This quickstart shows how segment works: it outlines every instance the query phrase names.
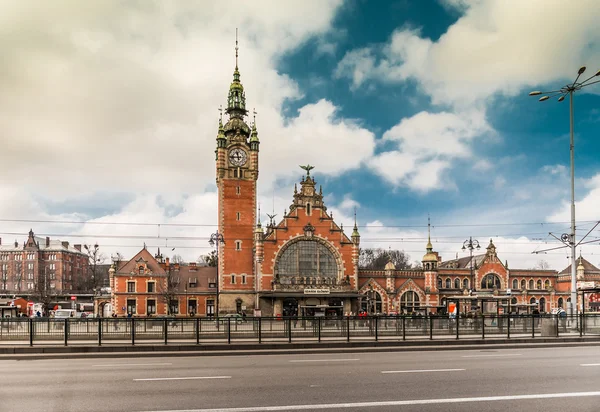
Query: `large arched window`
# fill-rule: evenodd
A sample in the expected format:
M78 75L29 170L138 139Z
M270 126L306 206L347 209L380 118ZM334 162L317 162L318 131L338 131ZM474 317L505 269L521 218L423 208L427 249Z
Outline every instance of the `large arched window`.
M318 241L314 240L299 240L289 245L282 253L277 260L276 273L279 277L281 283L291 283L291 277L299 276L304 277L319 277L333 279L337 278L338 272L338 268L335 256L325 245Z
M484 289L500 289L501 287L501 283L499 277L494 274L491 274L491 273L484 276L481 283L481 288Z
M383 308L382 299L381 295L375 290L371 289L371 290L366 291L362 298L361 303L361 310L369 314L373 314L382 313Z
M413 291L408 291L403 293L401 297L400 304L402 312L413 312L415 307L420 306L419 297L417 293Z
M521 289L524 290L526 289L526 281L527 280L523 279L521 281Z
M460 289L461 285L459 277L458 279L457 277L454 281L454 288L456 289Z
M512 282L512 288L516 290L517 288L518 290L518 280L516 279L515 278Z
M451 280L450 278L446 278L445 285L446 288L449 289L451 288Z
M534 289L534 280L532 279L530 280L529 281L529 289L532 290Z
M467 278L463 279L463 289L469 289L469 282Z

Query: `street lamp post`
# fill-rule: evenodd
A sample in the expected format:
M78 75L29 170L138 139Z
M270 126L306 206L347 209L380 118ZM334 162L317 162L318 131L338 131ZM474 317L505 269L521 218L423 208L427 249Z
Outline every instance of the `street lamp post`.
M464 241L463 244L462 250L464 251L468 249L470 253L470 272L471 290L475 292L475 285L476 283L474 278L473 269L473 263L472 259L473 255L473 250L476 249L480 249L480 245L478 241L479 240L475 240L470 237L469 239Z
M218 231L212 234L211 234L209 242L210 246L216 246L216 288L215 311L215 319L219 320L218 319L219 307L219 263L220 265L219 258L219 244L226 244L222 234Z
M575 212L574 166L574 126L573 103L574 93L590 85L600 82L600 80L589 81L600 76L600 70L582 82L578 82L579 78L585 71L587 67L583 66L578 70L578 74L574 82L566 85L557 90L547 91L533 91L528 94L532 96L544 95L539 98L540 103L558 95L558 101L562 102L568 94L570 105L569 109L570 119L570 160L571 182L571 225L570 234L564 234L561 238L563 242L571 248L571 298L570 313L572 316L575 312L574 306L577 302L576 281L576 269L575 265L576 257L576 235Z

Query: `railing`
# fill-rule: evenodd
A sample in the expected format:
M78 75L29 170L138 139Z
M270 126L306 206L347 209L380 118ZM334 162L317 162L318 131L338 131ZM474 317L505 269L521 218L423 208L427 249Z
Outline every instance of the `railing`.
M267 342L302 342L388 340L483 339L491 337L498 338L525 338L595 335L600 335L600 314L581 314L575 316L537 315L507 315L451 318L447 316L386 316L329 318L319 317L292 318L250 317L245 319L232 317L212 318L111 318L91 319L9 318L0 319L0 344L28 342L32 346L36 343L43 344L96 342L99 346L106 342L135 344L140 343L167 343L175 341L200 344L204 343Z

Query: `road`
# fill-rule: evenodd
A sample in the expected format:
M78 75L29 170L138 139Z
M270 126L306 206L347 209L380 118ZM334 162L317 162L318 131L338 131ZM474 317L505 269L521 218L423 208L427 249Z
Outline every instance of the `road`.
M309 410L348 411L505 411L514 409L531 411L560 410L595 411L600 409L600 392L598 386L600 371L600 347L521 349L466 351L404 352L284 355L142 358L117 358L58 360L0 361L4 381L0 386L0 411L207 411L246 412Z

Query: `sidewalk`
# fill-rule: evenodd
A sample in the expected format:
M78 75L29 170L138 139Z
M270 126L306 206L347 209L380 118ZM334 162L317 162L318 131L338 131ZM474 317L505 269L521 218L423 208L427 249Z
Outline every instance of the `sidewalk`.
M600 336L591 336L585 337L573 336L554 338L509 338L503 337L491 337L485 339L477 338L420 340L355 340L348 342L337 340L325 340L319 343L313 341L286 343L288 342L266 342L261 344L254 342L234 342L230 344L215 342L203 342L196 346L195 341L171 343L166 345L155 342L146 342L134 345L127 341L112 341L99 347L95 341L80 341L70 346L65 346L55 341L36 342L36 346L31 347L26 344L10 345L5 342L0 342L0 360L88 358L151 357L176 356L235 356L310 353L337 353L360 352L456 350L531 348L587 346L594 346L600 344Z

